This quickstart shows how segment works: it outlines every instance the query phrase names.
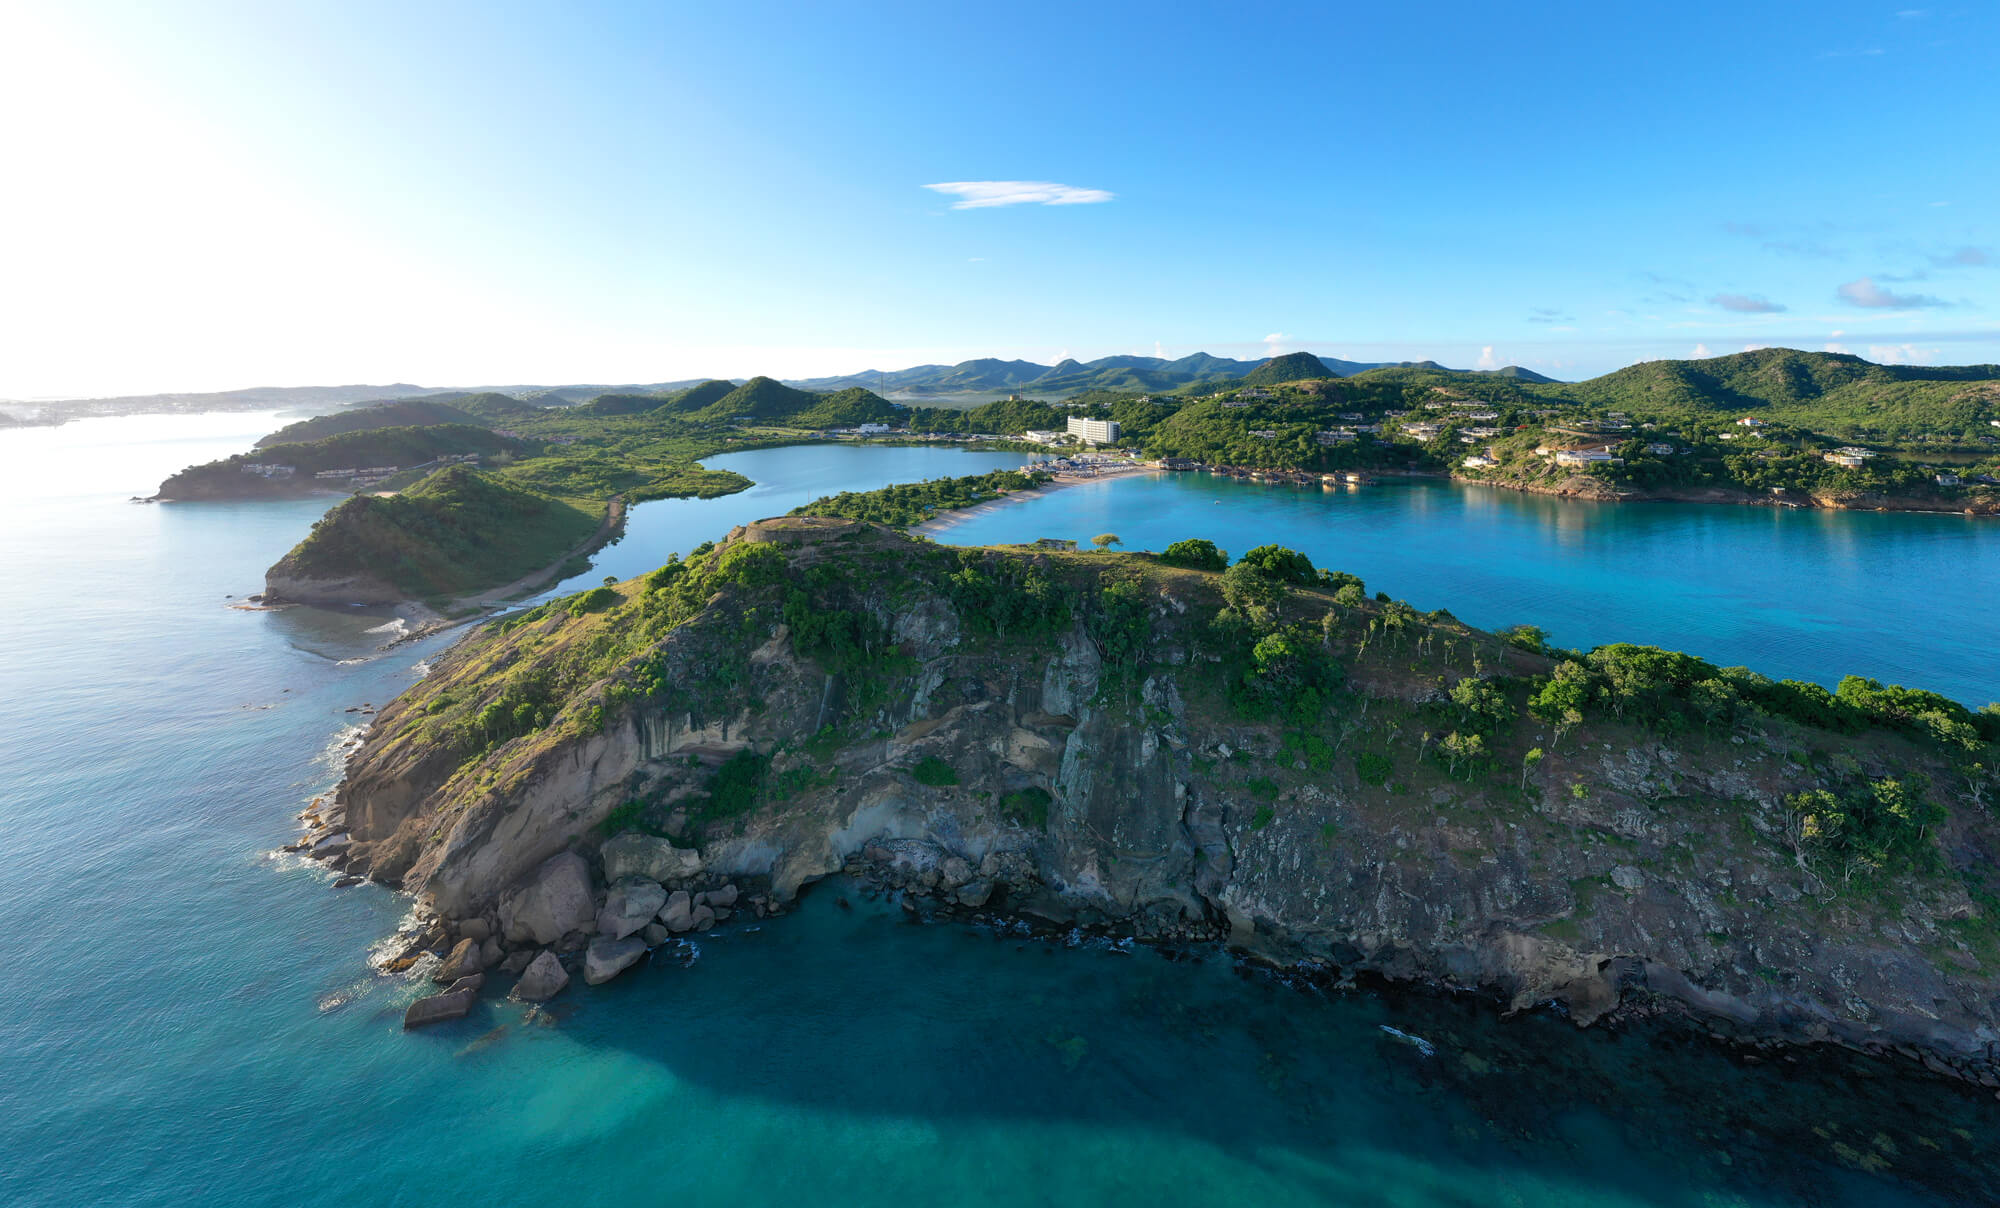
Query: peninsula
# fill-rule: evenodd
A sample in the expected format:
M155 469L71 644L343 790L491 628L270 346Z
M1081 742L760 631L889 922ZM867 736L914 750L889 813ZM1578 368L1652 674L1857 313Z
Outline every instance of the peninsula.
M1157 555L940 547L865 521L811 515L758 522L645 575L478 628L380 714L300 849L414 894L426 919L398 959L448 952L447 981L505 964L545 997L575 968L604 981L658 943L731 909L779 914L812 881L847 871L900 889L919 915L980 914L1161 941L1216 943L1325 978L1365 974L1488 996L1510 1010L1554 1005L1580 1024L1667 1013L1751 1044L1824 1043L1906 1055L1954 1076L2000 1085L1991 1047L2000 1037L2000 833L1986 807L2000 762L2000 710L1975 713L1933 694L1850 678L1835 692L1640 645L1554 651L1532 629L1490 634L1377 595L1276 545L1229 557L1205 541L1180 542Z

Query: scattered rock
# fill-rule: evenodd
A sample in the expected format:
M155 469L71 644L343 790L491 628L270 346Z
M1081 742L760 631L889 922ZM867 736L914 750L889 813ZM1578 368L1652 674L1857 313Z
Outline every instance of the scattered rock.
M636 938L599 938L591 942L586 950L584 971L586 983L593 985L601 984L612 979L643 957L647 950L643 941Z
M526 949L508 954L500 964L501 971L511 975L517 975L524 971L534 961L536 954Z
M995 887L993 881L982 878L970 882L957 889L956 898L960 904L969 908L984 907L991 897Z
M463 920L458 924L458 933L461 938L473 940L475 942L483 942L493 933L487 919L476 917Z
M336 880L333 884L333 889L344 889L362 883L364 879L358 876L346 875Z
M1618 865L1613 868L1610 875L1613 882L1617 887L1628 892L1635 892L1642 888L1645 882L1644 874L1637 868L1629 865Z
M667 942L671 937L669 930L661 924L654 922L646 925L640 933L645 943L650 947L656 947Z
M693 908L691 896L685 891L675 891L667 899L659 915L660 921L672 932L681 933L693 929L692 915Z
M553 952L544 950L528 962L512 992L511 997L524 1002L543 1002L560 992L569 983L569 975ZM526 956L524 952L515 956Z
M476 994L483 986L485 979L484 973L475 973L456 979L449 987L446 993L472 992Z
M630 876L660 882L680 880L698 875L703 864L697 850L677 848L667 839L628 830L605 842L601 850L607 880L616 881Z
M692 929L696 931L706 931L716 923L716 911L711 907L704 904L694 908L691 918Z
M500 913L504 934L509 943L551 944L569 932L594 927L594 904L589 869L582 857L572 852L562 852L541 864L527 881L502 898Z
M450 983L467 976L481 972L483 967L480 961L480 944L470 939L461 939L433 974L432 980L439 983Z
M640 879L629 879L620 882L611 890L603 908L597 915L597 932L613 939L623 939L639 931L650 923L667 901L667 891L655 881Z
M706 895L707 904L716 907L734 907L739 897L739 889L733 884L726 884L720 888L709 891Z
M938 870L940 883L946 889L955 890L973 880L975 876L975 872L971 864L961 856L950 856L940 863Z
M719 923L727 920L731 916L732 911L725 907L710 907L715 922Z
M498 938L490 935L482 941L480 948L480 964L483 969L489 969L502 962L504 953Z
M448 1020L463 1018L470 1010L476 998L474 991L457 991L443 993L419 999L411 1003L406 1012L403 1027L409 1030Z

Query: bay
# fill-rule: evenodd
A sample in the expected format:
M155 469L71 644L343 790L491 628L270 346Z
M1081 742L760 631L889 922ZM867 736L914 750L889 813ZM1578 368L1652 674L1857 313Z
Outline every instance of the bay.
M1208 538L1234 555L1269 542L1297 548L1321 567L1361 575L1368 587L1427 610L1443 608L1478 628L1538 625L1559 645L1580 648L1621 641L1661 646L1771 675L1833 685L1851 673L1939 692L1976 708L2000 696L2000 522L1988 517L1659 503L1590 503L1436 480L1390 479L1363 488L1273 486L1202 473L1162 473L1079 483L970 514L937 530L939 540L971 545L1118 534L1125 548L1160 550L1179 538Z

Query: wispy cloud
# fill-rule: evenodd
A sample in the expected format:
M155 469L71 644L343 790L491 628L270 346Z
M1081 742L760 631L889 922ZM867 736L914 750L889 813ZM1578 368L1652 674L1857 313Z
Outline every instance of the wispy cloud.
M1481 370L1494 370L1502 367L1500 360L1495 355L1495 345L1482 346L1482 351L1475 364L1475 368Z
M924 188L958 198L950 207L956 210L1030 204L1053 206L1102 203L1113 200L1115 194L1106 190L1085 188L1050 182L1026 181L963 181L926 184Z
M1705 343L1698 343L1692 350L1690 354L1690 359L1707 359L1714 355Z
M1781 313L1787 310L1785 306L1770 301L1760 296L1723 293L1710 296L1710 303L1729 311L1748 314L1758 314Z
M1810 259L1831 259L1845 255L1844 250L1826 244L1813 237L1810 229L1794 226L1775 228L1760 223L1724 222L1721 227L1727 233L1758 241L1763 250L1778 254Z
M1294 338L1291 334L1280 332L1273 332L1263 338L1266 356L1273 357L1283 355L1289 350L1287 346Z
M1867 350L1867 358L1881 364L1933 364L1941 350L1936 348L1921 348L1909 343L1892 345L1870 344Z
M1531 312L1526 321L1530 323L1549 325L1567 323L1573 320L1574 316L1565 313L1559 308L1534 308Z
M1865 277L1840 285L1836 291L1839 299L1852 306L1875 309L1909 309L1947 306L1946 302L1933 296L1918 294L1900 294L1882 288L1871 277Z
M1972 246L1965 246L1943 255L1932 255L1928 258L1934 266L1942 268L1965 267L1988 267L2000 262L2000 258L1993 250Z

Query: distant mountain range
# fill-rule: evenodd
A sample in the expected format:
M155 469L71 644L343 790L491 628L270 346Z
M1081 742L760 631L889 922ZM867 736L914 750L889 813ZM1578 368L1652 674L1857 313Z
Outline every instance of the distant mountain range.
M1363 363L1299 352L1265 360L1237 360L1198 353L1176 359L1131 355L1109 356L1083 363L1070 358L1052 366L1021 360L975 359L952 365L924 365L896 371L880 371L789 381L788 385L819 392L861 387L884 395L927 396L1011 392L1037 397L1066 397L1091 391L1134 392L1172 391L1185 386L1250 379L1266 366L1282 365L1251 385L1320 377L1344 377L1379 368L1446 369L1433 361ZM1548 382L1554 380L1517 366L1489 372L1530 382Z
M1094 391L1163 393L1199 385L1241 382L1261 373L1251 385L1319 377L1346 377L1381 367L1485 373L1537 384L1554 380L1516 366L1491 371L1451 371L1433 361L1365 363L1299 352L1262 360L1235 360L1199 352L1177 359L1124 354L1080 362L1069 358L1051 366L1023 360L980 358L953 365L927 364L906 369L784 381L795 389L825 394L859 387L888 397L945 398L1012 393L1054 400ZM0 423L57 423L84 417L159 412L282 409L337 409L363 403L433 397L442 403L467 396L470 389L401 384L267 387L213 393L186 392L36 402L0 400ZM505 385L478 388L545 405L567 405L608 395L659 396L700 385L707 379L627 384Z

